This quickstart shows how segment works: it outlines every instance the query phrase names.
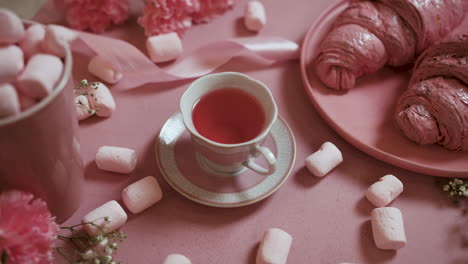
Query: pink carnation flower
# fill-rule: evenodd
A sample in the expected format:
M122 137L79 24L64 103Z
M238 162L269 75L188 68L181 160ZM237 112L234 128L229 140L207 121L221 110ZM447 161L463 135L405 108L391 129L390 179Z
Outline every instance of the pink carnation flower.
M143 16L139 17L138 22L145 30L145 35L150 36L172 32L176 32L180 35L193 25L192 23L208 22L216 15L222 14L226 11L234 6L237 0L147 0L143 12Z
M143 11L143 16L138 18L138 22L145 30L145 34L149 36L173 32L181 34L192 25L192 21L191 14L198 10L199 10L199 0L147 0L146 4Z
M32 194L19 191L8 191L0 194L0 256L6 253L8 257L9 263L13 263L22 264L26 263L31 264L42 264L51 263L53 258L52 253L53 245L60 227L55 222L49 211L45 202L40 199L34 199Z
M230 9L236 4L237 0L199 0L200 2L200 9L192 15L194 23L204 23L208 22L213 19L216 15L220 15L224 13L228 10Z
M67 21L71 27L80 30L91 29L93 32L100 33L107 29L112 24L121 24L127 20L129 16L129 9L128 0L65 0L67 5L67 10L66 17Z

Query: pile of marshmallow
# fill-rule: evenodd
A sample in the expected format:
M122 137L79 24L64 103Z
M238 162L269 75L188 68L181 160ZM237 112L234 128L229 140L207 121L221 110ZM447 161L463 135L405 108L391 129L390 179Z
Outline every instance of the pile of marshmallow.
M402 213L398 208L390 207L386 207L398 196L403 192L403 184L398 178L392 175L386 175L370 186L366 193L367 199L376 207L371 214L371 222L374 241L377 247L381 249L396 250L401 248L406 245L406 238L404 228ZM305 162L306 166L311 173L318 177L322 177L326 175L343 161L343 157L341 152L332 142L325 142L320 149L308 157Z
M57 84L62 75L64 64L62 60L65 56L65 47L76 37L74 33L61 26L53 25L44 26L39 24L32 24L26 28L24 24L18 16L12 12L6 9L0 9L0 86L0 118L12 116L21 112L29 108L50 94Z
M87 233L91 236L114 231L121 227L127 221L127 214L120 204L115 199L105 203L87 214L82 218L82 222ZM163 194L159 184L153 176L148 176L140 180L131 184L123 189L121 197L124 204L129 211L135 214L141 213L162 199ZM271 228L266 231L260 244L257 255L257 264L277 263L280 264L286 262L292 242L292 236L283 230L276 228ZM96 164L99 169L112 172L127 174L133 172L137 164L137 154L133 149L111 146L103 146L98 149L95 159ZM170 254L162 264L191 264L190 260L182 254Z
M170 33L156 35L148 38L146 42L146 47L149 57L153 62L158 63L166 62L174 60L182 54L183 50L182 42L179 36L175 31ZM247 29L253 32L258 32L266 25L266 14L264 6L260 1L254 0L247 2L244 12L244 24Z

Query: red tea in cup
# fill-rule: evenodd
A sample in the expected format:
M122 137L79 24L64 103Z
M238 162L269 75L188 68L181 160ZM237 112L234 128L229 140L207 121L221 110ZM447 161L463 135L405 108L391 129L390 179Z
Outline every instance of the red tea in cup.
M203 136L213 141L224 144L236 144L249 141L258 136L264 128L265 120L265 114L261 105L254 97L239 89L233 88L222 88L211 92L205 95L195 104L192 115L193 123L197 131Z

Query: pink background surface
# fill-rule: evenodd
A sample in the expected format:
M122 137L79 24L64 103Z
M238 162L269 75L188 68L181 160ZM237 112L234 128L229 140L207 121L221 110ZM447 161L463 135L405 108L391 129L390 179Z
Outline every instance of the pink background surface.
M240 208L228 209L213 208L195 203L181 196L165 182L156 164L154 145L161 126L178 108L179 98L190 83L186 81L116 90L112 89L118 109L110 119L93 117L80 123L81 146L85 167L86 184L81 208L64 225L77 224L86 213L112 199L121 202L121 190L129 184L149 175L156 176L165 194L162 201L138 215L129 214L128 222L121 229L129 236L120 246L116 259L128 263L161 263L168 254L175 253L185 254L194 263L254 264L258 244L265 230L272 227L278 227L290 233L294 239L287 263L412 263L457 264L468 263L467 239L459 232L467 223L468 217L463 215L463 209L454 207L443 191L436 177L410 172L379 161L358 150L340 137L321 119L310 102L302 84L298 61L268 68L256 69L242 63L242 59L237 59L222 67L221 71L237 71L245 73L265 83L272 91L279 108L279 113L288 122L294 133L297 143L296 163L287 182L272 196L256 204ZM386 174L394 174L403 181L406 191L391 204L403 212L408 242L407 246L396 252L377 249L372 239L370 213L373 207L364 197L365 191L370 184ZM269 21L260 35L274 35L302 42L308 28L321 12L336 1L297 0L293 1L264 1ZM234 10L208 24L192 27L182 39L186 52L210 42L231 37L252 36L243 27L241 19L245 1L241 1ZM139 160L136 170L128 176L99 171L94 162L95 153L102 144L133 148L137 151ZM343 152L344 162L324 178L315 178L303 167L305 158L318 149L325 140L335 143ZM143 29L130 31L120 30L112 33L140 47L144 47ZM87 78L86 65L88 58L75 56L75 80ZM130 30L135 25L127 25Z

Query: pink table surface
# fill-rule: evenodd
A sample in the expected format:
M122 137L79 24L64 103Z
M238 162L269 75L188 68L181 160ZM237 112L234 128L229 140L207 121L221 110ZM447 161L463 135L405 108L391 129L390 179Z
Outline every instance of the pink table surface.
M128 263L161 263L169 253L185 254L193 263L222 264L254 263L259 241L267 228L276 227L286 230L295 238L287 262L296 264L309 263L412 263L457 264L468 263L467 239L459 233L468 222L461 209L454 206L442 191L436 177L414 173L386 164L363 153L338 136L319 116L308 99L302 83L298 61L267 68L255 69L238 59L224 66L220 71L240 71L269 85L279 108L279 112L293 129L297 144L296 163L288 180L276 193L259 203L240 208L228 209L213 208L190 201L173 190L162 177L155 160L155 140L165 120L178 110L178 100L190 83L186 81L169 84L152 85L112 91L117 104L117 110L110 119L94 117L80 123L81 144L86 174L86 186L81 207L64 225L71 225L79 222L83 215L111 199L121 202L121 190L129 184L149 175L155 176L160 183L164 194L163 200L137 216L129 213L129 219L122 229L129 236L120 246L116 259ZM385 174L394 174L403 181L406 191L391 204L403 212L408 242L407 246L396 252L377 249L372 239L370 213L373 207L363 196L369 185ZM307 30L314 20L327 6L336 2L324 0L298 0L294 1L264 1L268 16L268 23L260 35L274 35L301 42ZM209 42L231 37L252 36L243 28L241 19L245 1L241 1L234 10L208 24L193 27L184 35L183 44L186 51L192 50ZM136 170L128 176L99 171L94 162L95 153L102 144L133 148L137 151L139 160ZM344 162L324 178L315 178L304 167L305 158L318 149L324 141L334 142L343 152ZM115 34L142 48L144 41L142 30L135 30L130 34L116 32ZM87 78L86 69L87 58L75 56L75 80Z

